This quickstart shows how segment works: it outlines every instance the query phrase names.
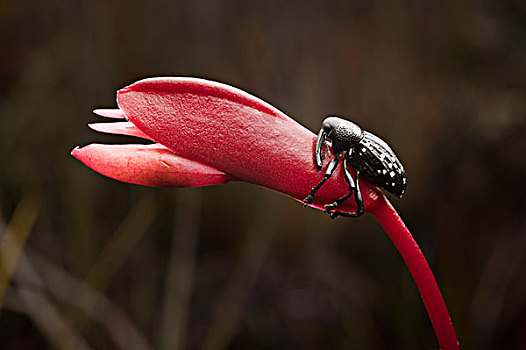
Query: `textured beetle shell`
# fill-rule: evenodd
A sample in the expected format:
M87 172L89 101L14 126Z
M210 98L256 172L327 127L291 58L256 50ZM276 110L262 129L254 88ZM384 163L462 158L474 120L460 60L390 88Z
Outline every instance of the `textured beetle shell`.
M350 161L351 166L356 170L360 171L360 175L376 186L381 187L400 198L404 194L407 184L406 173L400 161L390 147L381 139L370 132L364 131L364 137L353 149Z

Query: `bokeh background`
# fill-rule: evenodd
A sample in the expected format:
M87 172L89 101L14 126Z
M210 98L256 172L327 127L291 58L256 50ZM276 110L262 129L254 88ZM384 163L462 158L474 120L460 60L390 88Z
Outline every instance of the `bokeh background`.
M0 226L3 263L0 275L0 348L5 349L63 348L68 349L258 349L437 348L435 337L417 289L397 251L372 216L333 220L284 196L250 184L236 183L199 189L155 189L121 183L96 174L68 154L74 146L93 142L122 143L130 139L91 132L86 123L99 120L90 110L100 107L115 107L115 90L139 79L154 76L195 76L229 83L269 102L315 132L326 114L342 114L388 141L404 163L408 176L408 191L402 200L390 197L418 241L439 283L464 349L526 349L526 159L526 5L519 1L257 1L101 1L47 1L9 0L0 3Z

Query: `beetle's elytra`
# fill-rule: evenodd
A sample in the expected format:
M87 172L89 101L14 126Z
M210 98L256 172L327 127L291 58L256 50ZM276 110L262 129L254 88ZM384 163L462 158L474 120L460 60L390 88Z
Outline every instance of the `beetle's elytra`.
M406 190L407 182L405 171L400 161L392 150L383 140L371 133L363 130L353 122L334 116L329 116L323 122L317 138L315 149L315 161L317 168L321 171L324 154L330 146L334 155L327 168L323 178L317 185L313 187L310 193L304 200L304 204L311 204L317 191L331 176L337 166L340 157L342 156L345 179L349 185L350 193L331 204L324 206L332 218L339 216L357 217L363 215L363 199L358 184L359 175L373 184L384 189L400 198ZM358 210L354 213L346 213L333 210L354 194ZM355 170L356 175L354 180L348 169L348 165Z

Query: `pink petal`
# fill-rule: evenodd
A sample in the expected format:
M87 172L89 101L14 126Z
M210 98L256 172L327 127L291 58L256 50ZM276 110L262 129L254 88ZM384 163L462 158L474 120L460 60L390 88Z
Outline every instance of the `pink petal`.
M117 98L119 106L132 123L152 138L184 157L208 164L242 180L265 186L289 195L299 200L305 198L313 186L323 178L323 171L318 171L314 164L313 153L315 138L314 134L269 104L245 92L227 85L196 78L154 78L142 80L120 90ZM315 203L316 207L331 202L349 192L340 165L331 179L317 193ZM360 185L364 198L366 211L373 201L383 196L382 192L362 179ZM353 200L347 200L340 209L355 211L355 206Z
M119 109L96 109L92 111L94 112L93 113L103 117L117 119L126 119L126 117L124 113Z
M130 183L148 186L165 187L197 187L225 183L234 179L232 177L212 167L176 155L172 152L159 144L141 145L130 144L126 145L113 145L91 144L82 148L76 147L70 154L94 170L111 178Z
M108 123L92 123L87 125L93 130L104 133L118 134L137 137L146 139L154 141L147 135L139 129L133 124L129 122L110 122Z

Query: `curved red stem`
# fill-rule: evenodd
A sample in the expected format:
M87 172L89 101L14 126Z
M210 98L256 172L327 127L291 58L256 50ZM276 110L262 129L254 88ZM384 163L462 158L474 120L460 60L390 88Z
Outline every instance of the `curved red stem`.
M392 241L404 260L415 282L423 300L440 346L442 350L459 349L459 343L450 317L447 308L432 272L421 250L408 229L396 211L388 200L382 196L371 211Z

